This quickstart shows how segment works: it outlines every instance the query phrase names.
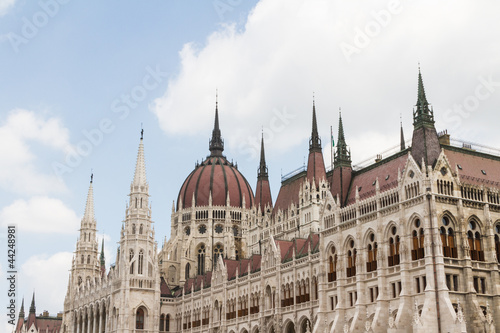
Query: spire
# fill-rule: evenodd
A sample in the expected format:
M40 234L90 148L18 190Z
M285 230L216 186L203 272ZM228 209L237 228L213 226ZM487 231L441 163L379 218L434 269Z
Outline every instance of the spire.
M401 120L400 127L401 127L400 132L400 147L401 151L402 151L406 149L405 144L404 132L403 131L402 121Z
M418 84L418 94L417 98L416 109L413 113L414 121L414 126L417 127L423 126L432 127L434 126L434 121L433 110L429 107L430 105L427 100L426 96L422 77L419 65Z
M339 124L338 131L337 150L335 154L334 159L335 167L340 166L351 166L351 159L350 152L347 148L343 127L341 112L339 112Z
M215 116L214 127L211 140L209 142L209 149L211 153L211 156L222 156L222 152L224 149L224 144L223 140L221 136L221 132L219 126L218 105L218 96L216 93L216 103Z
M318 134L317 121L316 119L315 102L313 97L313 104L312 125L312 132L309 144L309 148L310 152L315 151L321 151L321 140Z
M259 168L258 173L258 178L263 178L267 179L268 177L268 170L265 159L264 140L263 134L262 132L261 145L261 151Z
M82 220L87 221L94 221L95 216L94 215L94 208L93 187L93 172L91 175L90 184L89 186L87 198L85 211L84 216Z
M132 184L134 186L143 186L147 185L146 172L144 153L143 137L144 131L145 130L141 129L141 136L138 153L137 158L135 171L134 178Z
M21 308L19 314L19 318L24 318L25 315L24 310L24 298L23 296L22 301Z
M31 313L35 314L36 310L35 305L35 292L33 292L32 300L30 308L30 315Z
M100 262L101 276L104 276L105 274L105 264L104 247L104 236L102 240L102 241L100 257Z

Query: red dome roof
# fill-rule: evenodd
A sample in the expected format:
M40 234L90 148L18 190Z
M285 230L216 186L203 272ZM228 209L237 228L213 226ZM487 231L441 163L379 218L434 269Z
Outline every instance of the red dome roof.
M252 189L245 178L232 163L228 162L224 156L210 156L194 169L189 175L184 182L180 190L177 201L177 210L181 209L180 204L182 200L182 208L191 207L194 193L195 207L208 206L210 193L212 196L212 205L217 206L225 206L227 197L229 192L230 207L243 207L243 198L245 198L245 208L250 209L254 203L254 197Z

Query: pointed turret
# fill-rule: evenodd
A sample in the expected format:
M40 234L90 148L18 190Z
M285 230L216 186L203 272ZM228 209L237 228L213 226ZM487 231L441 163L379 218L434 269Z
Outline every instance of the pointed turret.
M141 137L138 151L136 164L134 178L132 184L133 187L138 186L138 187L147 185L146 172L144 153L143 136L144 130L141 130Z
M25 315L24 310L24 298L23 296L22 301L21 308L19 313L19 317L22 318L24 318Z
M429 165L433 166L439 156L441 149L438 137L437 132L434 126L434 117L432 108L430 108L425 93L422 76L419 67L418 82L418 94L416 108L413 112L414 126L412 141L411 153L413 157L419 165L423 159L425 166Z
M24 310L24 298L23 296L22 301L21 308L19 314L17 323L15 331L16 333L20 333L22 331L22 327L24 323L24 319L25 315Z
M402 123L401 121L400 137L400 150L402 151L406 149L405 142L404 134L403 129Z
M32 301L31 303L29 312L30 314L33 313L33 314L36 313L35 300L35 292L33 292Z
M35 325L35 329L37 326L36 321L36 317L35 298L35 292L33 292L33 295L31 304L27 321L27 329L29 329L33 326L31 325Z
M95 221L94 210L94 206L93 185L93 174L91 174L90 184L89 186L86 204L84 215L82 219L82 223L84 222L91 223Z
M257 183L255 197L255 202L258 211L259 207L263 216L266 212L266 207L269 206L271 211L273 206L268 175L268 170L265 159L264 143L264 139L262 134L261 145L261 151L260 162L258 172Z
M321 146L321 140L318 133L315 104L314 99L313 101L312 124L312 132L311 137L309 143L309 153L307 169L307 180L317 188L319 187L319 182L326 179L326 171L323 158Z
M218 106L218 102L216 97L216 106L215 113L214 128L212 132L212 137L210 141L209 142L209 149L211 153L211 156L222 156L222 153L224 149L224 144L223 140L221 136L221 132L219 126Z
M338 133L337 148L334 154L334 168L331 183L331 190L333 197L339 198L337 204L344 206L346 201L351 180L352 174L351 155L345 140L342 117L339 111L339 122Z
M105 264L104 247L104 239L103 237L102 242L100 257L100 261L101 277L103 277L104 276L106 271Z

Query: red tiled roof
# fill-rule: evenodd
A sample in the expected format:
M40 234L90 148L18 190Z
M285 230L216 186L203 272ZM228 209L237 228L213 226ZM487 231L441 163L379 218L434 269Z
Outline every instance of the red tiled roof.
M381 161L376 164L366 168L366 171L362 170L358 172L355 172L350 186L347 203L348 205L355 202L356 187L361 188L360 192L360 199L362 200L375 195L375 188L374 181L378 178L380 189L380 191L385 191L397 187L398 171L400 169L402 173L409 155L403 153L399 156L395 156L391 157Z
M293 241L281 240L275 240L275 242L279 251L280 251L281 260L283 261L286 259L288 259L287 254L291 248L293 244ZM290 256L291 258L291 253Z
M454 173L457 167L460 180L463 183L474 185L481 185L495 187L500 187L500 158L484 154L477 153L463 149L452 147L444 147L445 154ZM461 170L456 166L460 164ZM481 169L485 171L486 175L481 171Z
M281 187L276 201L273 210L273 216L281 209L285 213L293 202L298 207L299 199L299 194L300 188L303 182L306 178L304 173L303 175L289 182L285 182Z
M162 277L161 276L161 280L160 287L161 297L167 297L172 296L172 295L171 291L166 282L164 278Z
M319 181L326 178L326 172L322 152L310 152L308 159L307 174L307 178L310 183L314 180L317 189L319 185Z
M258 179L256 188L255 197L255 202L256 206L261 208L263 215L265 212L264 210L267 205L272 208L273 207L271 194L269 180L265 179Z

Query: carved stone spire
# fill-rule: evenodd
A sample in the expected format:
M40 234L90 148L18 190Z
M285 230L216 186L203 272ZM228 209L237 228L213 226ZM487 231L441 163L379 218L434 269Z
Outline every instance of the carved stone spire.
M346 166L351 167L351 155L349 150L348 150L345 138L341 113L339 111L339 123L338 132L337 149L335 153L334 160L335 167Z
M405 142L404 134L403 129L402 123L401 121L400 136L400 147L401 151L406 149Z
M91 223L95 221L94 208L93 186L93 174L91 174L91 178L89 187L88 192L85 210L84 216L82 219L82 223L86 222L87 223Z
M138 152L136 164L134 177L133 179L132 186L134 187L147 186L146 171L144 154L143 135L143 130L141 130L141 137Z
M224 144L223 140L221 136L221 132L219 126L218 106L218 102L216 97L216 108L215 113L214 128L212 132L212 137L209 143L209 149L211 153L211 156L222 156L222 153L224 149Z
M261 144L261 148L260 161L258 173L258 178L263 178L268 179L268 170L265 159L264 140L263 134L262 133Z
M32 300L30 308L30 315L31 313L35 314L36 313L35 300L35 292L33 292Z
M414 120L414 127L424 126L428 126L434 127L434 119L433 110L429 107L430 105L427 100L421 73L420 69L419 67L418 82L418 96L417 98L416 109L413 114Z
M318 133L317 120L316 118L315 103L313 99L313 105L312 126L312 132L309 145L309 150L310 152L314 151L318 151L321 152L321 140Z
M258 208L260 207L263 216L266 212L267 205L272 211L272 200L270 186L268 176L268 170L265 159L264 146L264 139L262 135L261 144L261 152L260 163L258 173L256 190L255 197L255 202Z
M100 257L100 261L101 277L105 275L105 264L104 247L104 239L103 237L102 242Z

